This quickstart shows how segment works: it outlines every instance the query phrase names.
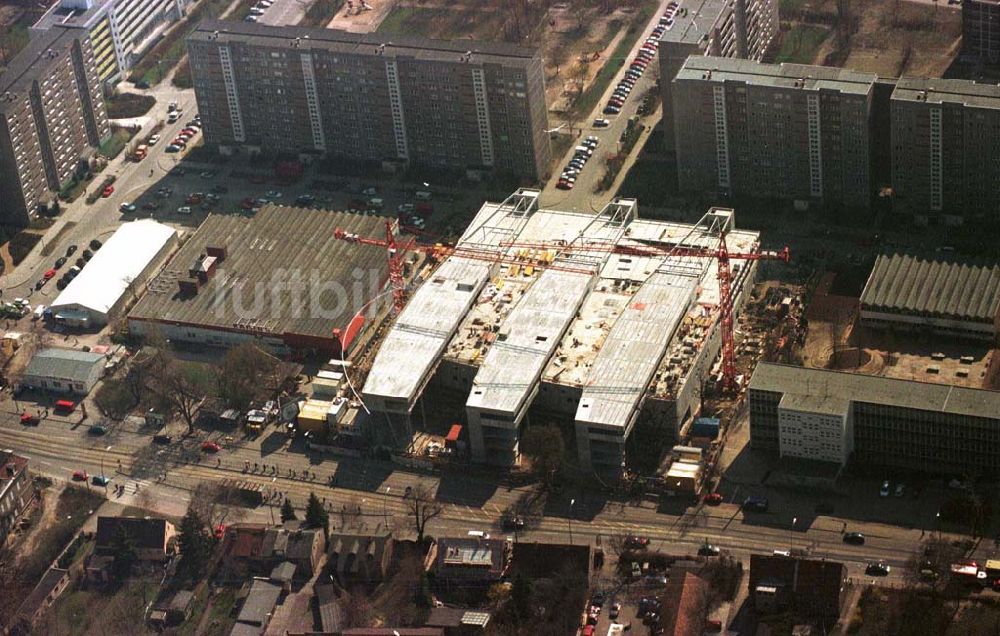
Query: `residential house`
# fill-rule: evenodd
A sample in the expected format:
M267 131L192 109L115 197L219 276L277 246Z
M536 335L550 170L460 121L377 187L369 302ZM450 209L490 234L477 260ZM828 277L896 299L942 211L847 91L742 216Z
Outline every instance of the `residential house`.
M237 617L237 621L229 636L247 636L251 634L258 636L266 629L281 596L282 592L280 587L262 579L255 579L252 583Z
M335 587L331 584L319 584L315 586L315 593L321 631L324 633L331 633L337 630L342 623L343 617L342 609L340 605Z
M14 622L23 633L30 633L32 627L65 589L70 581L69 570L51 567L44 574L39 582L18 609L17 616Z
M165 519L152 517L110 517L102 516L98 518L95 553L100 556L114 556L117 536L121 530L134 541L139 561L163 561L169 556L176 533L175 525Z
M286 522L283 526L269 528L265 531L260 555L270 563L277 563L283 561L288 561L296 565L296 577L310 578L316 570L326 546L326 540L322 529L315 529L303 528L301 521Z
M393 550L394 542L388 531L374 534L361 534L349 532L332 533L329 539L329 552L328 561L330 570L342 584L357 583L366 583L373 584L381 582L386 575Z
M434 607L425 622L425 627L434 627L443 629L446 636L475 636L483 633L491 618L490 612L450 607Z
M274 567L270 575L269 580L273 583L280 586L285 593L291 592L291 584L294 579L296 570L296 565L288 561L283 561Z
M194 594L191 590L180 590L154 606L149 615L149 622L158 629L181 624L190 617Z
M511 561L512 543L506 539L462 537L460 538L440 538L428 555L428 561L438 580L446 584L477 585L487 586L498 581L507 573Z
M35 490L32 482L28 474L28 458L17 455L12 450L0 450L0 546L4 545L12 529L35 495Z
M758 613L766 613L790 611L799 617L835 620L840 614L844 593L845 568L840 562L753 554L750 563L749 590L751 602Z
M707 615L709 596L709 584L703 579L688 570L676 576L671 577L661 598L661 635L666 636L702 636Z

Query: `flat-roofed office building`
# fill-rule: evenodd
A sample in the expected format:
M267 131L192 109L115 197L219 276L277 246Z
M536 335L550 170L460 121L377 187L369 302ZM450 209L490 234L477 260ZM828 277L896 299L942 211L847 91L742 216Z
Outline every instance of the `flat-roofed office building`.
M195 89L207 143L224 151L240 149L312 154L332 154L350 159L496 171L536 180L545 177L551 158L548 135L542 59L537 49L502 43L464 41L446 42L421 38L298 27L271 27L253 23L203 22L188 40Z

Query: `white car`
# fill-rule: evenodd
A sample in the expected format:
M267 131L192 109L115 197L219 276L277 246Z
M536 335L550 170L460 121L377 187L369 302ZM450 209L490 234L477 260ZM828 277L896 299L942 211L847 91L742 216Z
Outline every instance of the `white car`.
M882 484L879 495L882 497L888 497L890 494L890 484L889 480L885 480Z
M257 22L258 20L257 16L251 15L249 15L244 18L245 21L250 22Z
M190 215L192 212L191 207L187 206L182 206L177 208L177 213L179 214L186 215Z
M147 144L151 146L156 144L161 138L159 134L153 134L155 135L151 135L147 141Z
M272 199L277 199L282 197L282 193L278 191L272 190L270 190L266 192L266 196Z
M599 118L594 120L592 124L594 128L607 128L610 124L610 120L603 118Z

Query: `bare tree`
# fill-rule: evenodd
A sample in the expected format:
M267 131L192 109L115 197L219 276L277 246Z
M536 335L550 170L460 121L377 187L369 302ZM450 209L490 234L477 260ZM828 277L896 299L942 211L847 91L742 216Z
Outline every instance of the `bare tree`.
M429 522L443 513L444 508L435 498L434 493L425 484L418 484L404 498L408 513L412 520L414 529L417 535L417 542L422 544L424 540L426 527Z
M223 524L238 522L246 516L247 512L239 493L235 489L217 482L203 482L198 485L192 494L189 506L193 510L213 529Z
M200 405L206 396L211 392L215 379L209 369L199 364L185 362L170 358L163 363L146 369L152 374L146 386L158 399L164 409L177 414L185 421L189 434L193 432L195 416Z

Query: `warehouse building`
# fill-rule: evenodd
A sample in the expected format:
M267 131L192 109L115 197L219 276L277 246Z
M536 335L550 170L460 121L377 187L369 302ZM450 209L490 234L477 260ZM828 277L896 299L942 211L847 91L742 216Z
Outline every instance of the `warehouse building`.
M155 327L164 337L178 341L225 348L249 340L275 353L315 351L338 357L369 323L365 317L374 315L379 305L371 302L383 291L388 269L384 250L335 238L336 229L369 238L385 238L385 218L314 209L266 205L252 218L229 215L210 215L149 285L148 293L135 305L128 318L130 332L142 336Z
M733 210L713 208L695 225L639 219L636 200L615 199L597 214L539 209L536 190L520 190L501 203L485 203L463 235L459 246L481 252L483 258L453 255L445 260L414 293L383 341L363 389L365 403L394 435L393 442L405 446L415 426L426 423L425 404L438 407L444 398L462 401L474 460L508 465L518 460L520 433L535 415L542 421L564 422L575 430L578 458L583 467L612 477L620 474L625 462L625 445L639 420L665 428L673 438L698 414L700 388L721 346L717 328L719 293L715 259L671 254L670 249L679 246L715 248L723 232L731 253L758 251L758 233L734 229ZM735 262L733 288L738 309L754 279L755 263Z
M899 379L759 362L750 381L749 394L751 448L788 457L835 463L842 466L850 461L866 467L987 476L1000 475L1000 392Z
M864 325L878 329L894 329L931 333L958 338L996 342L1000 296L1000 265L968 262L943 257L927 258L905 254L883 254L878 257L861 296L861 320Z
M49 307L56 321L70 326L87 328L103 326L123 313L129 304L138 298L150 278L178 244L177 232L172 227L147 219L125 223L111 236Z
M767 64L746 60L709 56L690 56L673 80L673 120L679 189L686 192L715 192L724 196L757 197L867 209L871 200L871 161L872 109L876 75L843 69L795 64Z
M300 153L304 159L327 154L357 161L381 162L393 168L408 164L476 171L495 171L536 180L547 174L551 157L542 59L539 50L508 43L475 41L441 41L411 36L345 32L331 29L264 25L244 22L205 21L187 38L194 86L207 144L227 153L237 150Z

